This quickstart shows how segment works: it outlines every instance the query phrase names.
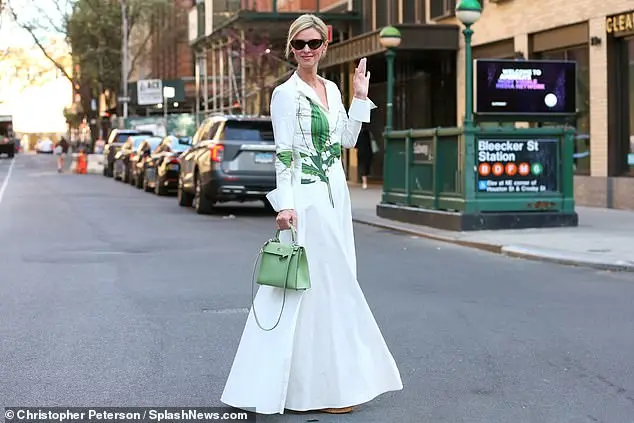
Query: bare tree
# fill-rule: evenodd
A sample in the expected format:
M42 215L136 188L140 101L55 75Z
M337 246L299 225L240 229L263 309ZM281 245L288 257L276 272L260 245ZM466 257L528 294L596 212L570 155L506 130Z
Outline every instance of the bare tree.
M74 82L72 73L67 70L63 61L51 52L50 39L64 40L68 46L72 45L72 36L81 37L88 35L94 35L105 40L102 44L120 46L120 42L113 39L121 40L121 18L118 2L105 2L101 0L47 0L43 2L24 0L0 0L4 2L5 8L9 16L16 24L30 35L34 43L42 52L47 59L70 81ZM128 10L128 37L134 27L146 23L158 7L167 7L169 0L131 0L127 2ZM79 5L87 9L91 13L87 19L92 18L91 30L96 30L97 34L71 34L69 30L74 13ZM135 50L131 52L129 76L133 74L139 58L147 49L147 44L151 37L150 31L146 31L143 40ZM49 4L49 9L43 9L42 4Z
M15 23L29 34L35 44L41 51L44 55L69 81L73 82L72 74L67 71L66 64L63 57L59 57L51 50L51 40L54 39L67 41L67 35L66 31L72 10L73 5L75 0L48 0L46 3L50 5L50 10L44 10L40 5L45 3L38 2L11 0L5 0L5 8L9 16Z

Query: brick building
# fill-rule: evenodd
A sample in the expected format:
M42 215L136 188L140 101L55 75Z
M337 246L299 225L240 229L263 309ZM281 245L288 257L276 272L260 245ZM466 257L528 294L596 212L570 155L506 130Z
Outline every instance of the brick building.
M577 129L578 135L575 148L575 194L578 205L634 209L634 2L630 0L579 0L573 4L563 0L551 0L546 3L533 0L486 0L481 18L474 26L473 49L474 58L513 58L520 56L530 59L560 59L577 61ZM430 20L439 24L458 24L452 11L456 3L452 0L428 0ZM457 65L457 95L458 125L461 121L464 108L464 52L462 36Z
M149 33L144 45L148 52L144 60L147 69L142 79L162 79L165 85L173 86L176 90L176 97L169 104L168 113L191 112L195 109L194 70L194 60L192 50L189 45L187 37L188 21L188 12L195 0L173 0L173 4L157 10L148 28ZM140 115L159 113L163 114L163 110L153 106L137 106L136 113Z
M152 69L151 76L155 78L174 79L193 76L193 59L192 52L189 46L187 37L188 21L188 12L193 4L193 0L173 0L174 6L159 11L152 23L152 34L151 53Z

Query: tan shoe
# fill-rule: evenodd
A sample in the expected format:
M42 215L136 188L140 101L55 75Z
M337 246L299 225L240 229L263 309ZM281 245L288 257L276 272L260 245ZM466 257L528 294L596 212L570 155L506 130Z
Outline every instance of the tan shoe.
M321 409L320 411L325 413L334 414L343 414L352 412L355 408L351 406L350 407L338 408L329 408Z

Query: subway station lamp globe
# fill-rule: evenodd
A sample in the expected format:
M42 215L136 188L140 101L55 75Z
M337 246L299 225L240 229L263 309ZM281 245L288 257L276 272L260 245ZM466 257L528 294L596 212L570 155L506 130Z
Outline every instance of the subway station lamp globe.
M461 0L456 7L456 16L464 25L468 27L472 25L479 20L482 13L482 8L479 0Z
M400 31L396 28L392 26L387 26L381 30L379 36L379 40L382 46L386 48L397 48L401 41L401 36Z

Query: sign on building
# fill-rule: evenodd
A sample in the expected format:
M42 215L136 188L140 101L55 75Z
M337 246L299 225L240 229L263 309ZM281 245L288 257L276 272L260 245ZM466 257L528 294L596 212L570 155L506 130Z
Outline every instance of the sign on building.
M477 154L476 158L477 174L477 188L479 192L498 193L526 193L559 192L559 183L558 152L560 143L554 138L516 139L482 139L477 140Z
M146 80L139 80L137 83L137 97L138 105L154 105L159 104L163 102L162 83L162 79L150 79Z

